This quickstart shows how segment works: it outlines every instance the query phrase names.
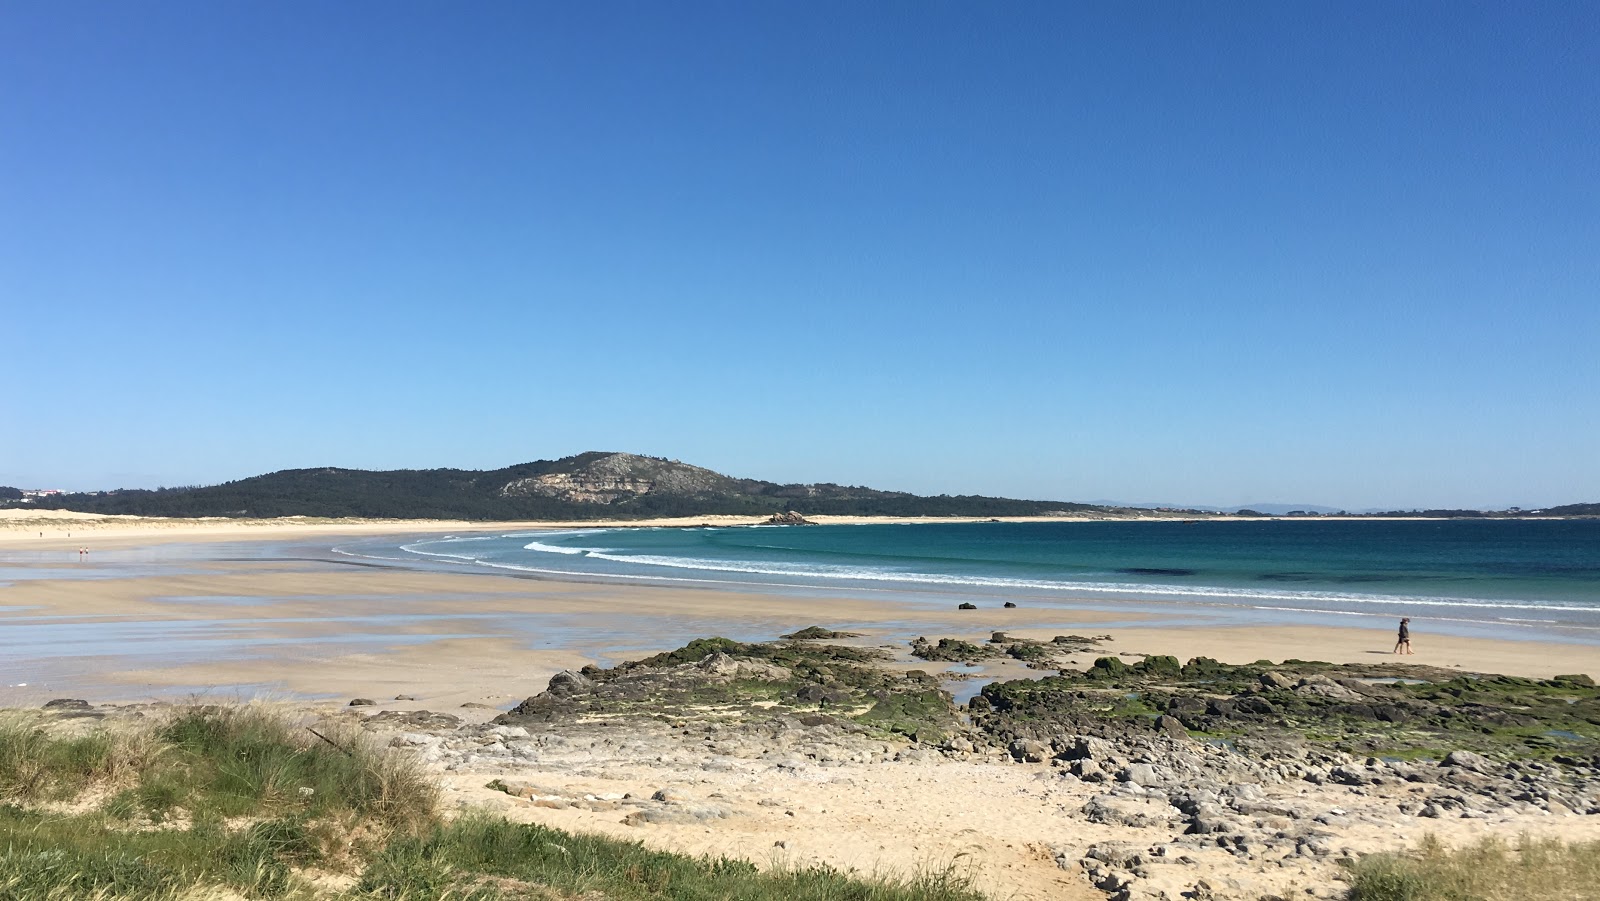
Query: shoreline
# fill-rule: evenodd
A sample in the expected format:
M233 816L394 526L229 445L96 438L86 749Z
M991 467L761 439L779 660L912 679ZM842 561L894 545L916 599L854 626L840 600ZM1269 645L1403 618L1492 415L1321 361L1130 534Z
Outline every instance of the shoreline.
M1291 658L1362 664L1391 659L1392 628L1351 624L1250 623L1202 611L1173 620L1179 612L1083 599L1003 610L997 601L974 611L957 611L954 599L789 587L778 590L728 583L688 586L351 563L271 554L216 559L170 551L179 540L201 547L231 544L236 535L124 536L126 564L13 563L20 572L36 567L40 576L0 585L0 621L10 646L0 646L0 689L22 700L53 692L98 694L103 698L167 697L184 690L286 692L305 697L413 694L424 698L505 705L533 692L554 672L671 650L692 639L720 635L743 641L768 640L811 625L862 632L870 643L895 647L902 656L917 635L982 643L995 631L1047 641L1057 634L1113 633L1105 652L1132 662L1147 654L1215 658L1231 664ZM1569 673L1600 675L1600 645L1568 641L1419 632L1418 654L1404 662L1542 678ZM948 673L952 682L1039 676L1019 663L995 660L976 670L905 661L907 665ZM335 533L274 531L253 536L290 542ZM1082 655L1072 662L1081 669L1096 655ZM0 548L2 559L26 547ZM354 534L394 534L386 528Z
M246 518L192 518L154 517L0 508L0 547L29 547L46 550L74 547L94 538L102 547L123 547L145 543L239 540L285 540L303 537L441 533L600 528L691 528L703 525L729 527L765 524L766 516L722 514L646 519L546 520L493 521L473 520L324 518L320 517ZM817 525L1022 523L1145 522L1372 522L1451 521L1431 517L1327 516L1286 517L1278 516L1244 517L1225 514L1178 515L1149 513L1124 516L1096 514L1048 516L877 516L807 515L806 520ZM1493 521L1581 521L1595 518L1520 516L1484 518Z
M1455 846L1488 834L1600 838L1588 784L1570 787L1537 770L1539 804L1515 800L1529 785L1441 764L1398 763L1286 744L1258 761L1211 743L1212 727L1180 736L1143 715L1082 725L1064 722L1032 737L1011 731L1034 720L983 727L970 707L946 736L862 731L859 706L805 706L791 686L740 700L734 676L772 677L765 663L685 663L700 681L673 707L644 698L635 716L623 716L608 695L589 712L509 723L502 717L536 696L563 705L573 696L549 691L560 673L642 659L711 635L758 643L814 625L861 634L835 642L848 650L889 654L879 665L889 678L935 681L962 701L987 683L1053 675L999 651L995 633L1060 646L1061 671L1082 672L1104 657L1132 666L1162 654L1249 667L1260 658L1318 660L1438 678L1492 672L1539 679L1577 673L1600 676L1600 646L1417 634L1417 655L1394 658L1388 627L1175 625L1159 616L1095 606L956 609L951 599L889 602L835 592L565 581L496 572L352 565L307 555L277 556L267 542L205 554L247 538L302 542L325 537L418 532L416 523L216 533L182 529L146 537L125 533L80 568L30 559L71 554L71 541L0 545L0 562L39 575L0 585L0 708L34 708L54 698L81 698L107 716L156 717L174 705L269 701L302 717L347 723L420 760L458 810L488 809L512 819L643 842L651 848L775 863L904 871L959 861L994 899L1095 901L1100 883L1149 887L1128 897L1151 901L1207 888L1204 897L1245 901L1334 884L1338 859L1407 846L1426 833ZM959 639L991 652L973 665L912 658L908 643L917 636ZM1111 697L1137 697L1146 686L1115 686ZM1305 691L1330 691L1329 683L1304 680Z

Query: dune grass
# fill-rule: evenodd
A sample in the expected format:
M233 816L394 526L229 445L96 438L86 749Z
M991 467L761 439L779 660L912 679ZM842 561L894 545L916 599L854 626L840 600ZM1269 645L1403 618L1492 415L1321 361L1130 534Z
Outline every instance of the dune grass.
M261 707L190 707L149 729L54 736L40 720L0 719L0 901L238 901L245 898L296 901L496 901L540 899L599 901L697 901L717 899L824 901L980 901L967 879L952 870L905 878L862 879L824 867L761 870L746 861L694 857L649 850L641 844L526 825L480 814L447 821L439 812L437 788L410 760L373 747L357 731L319 731L319 735ZM325 876L341 874L354 885L334 890Z
M566 832L479 815L443 824L426 834L398 839L375 858L357 889L367 897L387 899L458 897L475 901L507 897L506 888L539 887L570 895L629 901L709 901L722 898L751 901L980 901L965 875L951 870L901 877L881 875L869 882L826 867L760 870L748 861L725 858L699 858L648 849L640 843Z
M114 818L101 814L54 816L7 806L0 809L0 833L5 845L0 865L0 898L96 898L156 901L227 888L251 898L284 898L291 894L293 882L283 836L307 832L301 823L270 821L235 830L227 829L219 818L204 818L181 830L128 830Z
M1514 845L1492 836L1460 849L1448 849L1430 835L1413 853L1371 855L1354 864L1348 901L1600 901L1600 842L1574 843L1524 836Z
M90 786L128 780L149 766L159 749L147 737L136 733L113 733L102 731L80 736L58 737L49 735L37 721L11 715L0 717L0 802L71 801Z
M139 802L148 809L204 803L207 808L226 816L290 812L309 817L351 814L394 827L429 821L437 802L437 789L419 767L398 756L381 753L368 745L364 736L347 730L314 732L294 727L281 717L261 708L194 708L180 714L159 731L159 739L174 752L141 782Z

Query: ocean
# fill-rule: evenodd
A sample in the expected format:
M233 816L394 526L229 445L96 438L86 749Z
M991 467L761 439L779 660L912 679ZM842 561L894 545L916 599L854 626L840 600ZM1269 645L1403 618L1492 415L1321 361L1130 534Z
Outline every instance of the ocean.
M1349 618L1412 616L1453 632L1600 642L1600 520L1290 521L1203 521L1193 522L1075 522L582 529L415 539L397 546L368 541L339 548L348 555L574 578L783 591L824 591L923 603L963 601L1150 611L1235 622L1349 622Z

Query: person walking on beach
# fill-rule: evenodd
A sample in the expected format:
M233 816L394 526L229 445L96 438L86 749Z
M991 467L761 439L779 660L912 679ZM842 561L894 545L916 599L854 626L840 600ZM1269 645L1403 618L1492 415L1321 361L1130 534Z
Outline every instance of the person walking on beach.
M1393 653L1398 654L1405 654L1409 655L1414 653L1411 647L1409 624L1409 617L1401 618L1398 629L1398 639L1394 649Z

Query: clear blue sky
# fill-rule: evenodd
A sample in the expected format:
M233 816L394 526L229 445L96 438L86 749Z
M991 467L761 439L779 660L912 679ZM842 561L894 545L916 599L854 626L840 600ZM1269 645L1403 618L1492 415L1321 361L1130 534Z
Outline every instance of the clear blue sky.
M1528 505L1600 500L1600 3L1583 2L753 3L76 3L0 1L0 362L0 484L78 489L206 483L301 466L488 468L593 449L636 450L775 481L827 480L922 492L1226 504L1276 500L1345 506Z

